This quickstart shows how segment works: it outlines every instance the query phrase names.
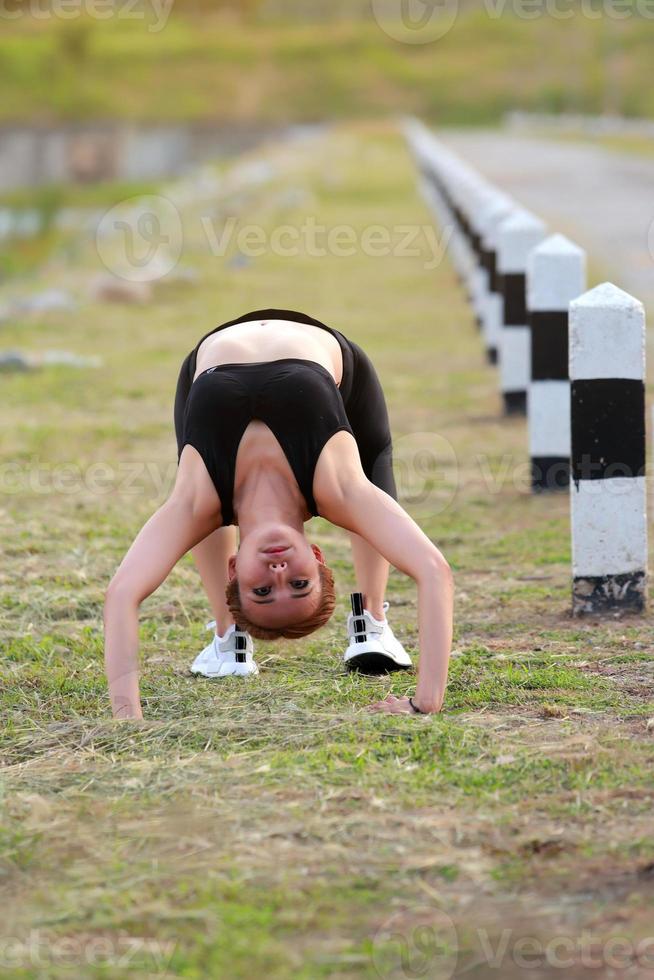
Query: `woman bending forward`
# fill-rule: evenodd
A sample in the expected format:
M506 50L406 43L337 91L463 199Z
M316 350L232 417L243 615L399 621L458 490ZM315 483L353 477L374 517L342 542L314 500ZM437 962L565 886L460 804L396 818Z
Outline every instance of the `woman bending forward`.
M317 514L350 533L358 589L364 596L364 616L348 619L349 645L344 658L349 667L364 669L372 661L391 670L412 665L386 620L384 597L391 563L417 583L420 651L416 692L412 698L388 698L370 708L390 712L439 712L443 703L452 638L453 586L451 570L443 555L397 502L388 414L381 386L367 354L342 334L304 314L285 310L256 311L217 327L203 338L182 363L175 401L175 423L178 445L178 472L170 497L143 526L112 579L105 599L105 661L114 716L142 718L138 678L138 616L140 604L159 587L179 560L191 549L216 619L214 641L197 657L192 669L208 676L256 672L251 638L303 637L326 623L335 608L333 578L319 547L306 540L303 524Z

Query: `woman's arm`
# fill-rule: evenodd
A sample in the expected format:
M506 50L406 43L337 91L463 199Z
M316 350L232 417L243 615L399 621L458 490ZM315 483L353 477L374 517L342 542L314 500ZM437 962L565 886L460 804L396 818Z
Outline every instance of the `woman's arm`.
M143 526L116 572L107 590L104 608L105 642L105 664L114 718L142 718L138 679L138 612L140 604L159 587L181 557L216 528L219 509L207 494L199 494L188 479L188 467L180 465L177 483L170 497Z
M334 438L334 453L320 460L315 488L320 514L335 524L360 535L394 566L415 580L418 590L419 639L420 651L417 688L414 702L420 710L431 713L440 711L444 697L452 642L454 589L452 572L444 556L399 504L367 479L358 460L353 458L350 434L342 433ZM375 704L379 710L412 711L407 698Z

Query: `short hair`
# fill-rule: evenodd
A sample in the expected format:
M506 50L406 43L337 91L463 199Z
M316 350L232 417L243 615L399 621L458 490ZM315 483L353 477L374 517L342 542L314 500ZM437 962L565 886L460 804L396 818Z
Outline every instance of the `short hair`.
M226 588L227 605L238 628L249 633L255 638L263 640L288 639L298 639L310 634L325 625L333 614L336 600L333 574L327 566L319 563L319 576L321 587L321 596L317 607L307 619L287 626L270 628L253 623L243 612L237 578L231 579Z

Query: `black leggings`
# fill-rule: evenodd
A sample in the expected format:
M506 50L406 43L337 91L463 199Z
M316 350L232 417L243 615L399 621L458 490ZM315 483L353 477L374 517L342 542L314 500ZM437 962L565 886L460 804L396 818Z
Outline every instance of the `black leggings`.
M338 338L343 354L343 377L340 387L347 415L357 443L364 473L371 482L397 500L397 491L392 465L392 441L388 412L382 387L373 365L366 353L356 344L337 331L301 314L290 311L259 311L269 316L271 312L284 314L283 318L311 323L323 327ZM196 370L198 344L183 361L178 378L174 409L174 417L179 459L183 446L183 421L185 405ZM232 321L215 329L221 329L238 321ZM246 319L254 319L256 314L248 314Z

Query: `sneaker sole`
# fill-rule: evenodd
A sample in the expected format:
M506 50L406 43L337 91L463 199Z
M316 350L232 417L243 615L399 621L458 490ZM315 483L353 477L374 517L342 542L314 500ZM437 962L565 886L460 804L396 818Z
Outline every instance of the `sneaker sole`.
M247 677L259 675L259 670L257 669L246 673L237 671L228 673L208 672L190 669L191 676L199 677L203 677L207 679L223 679L227 677Z
M412 664L403 665L398 663L389 656L378 652L366 652L351 657L345 661L346 668L351 671L356 671L364 674L377 675L411 669Z

